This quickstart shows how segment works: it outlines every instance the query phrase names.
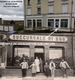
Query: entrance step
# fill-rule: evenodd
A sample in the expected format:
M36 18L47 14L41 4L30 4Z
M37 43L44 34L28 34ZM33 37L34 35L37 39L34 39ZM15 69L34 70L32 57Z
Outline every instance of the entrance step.
M21 69L0 69L0 74L2 74L2 76L11 76L18 77L22 77L22 74ZM55 74L56 77L61 77L62 75L62 71L60 69L56 69ZM68 76L73 76L73 71L70 71L68 68L67 73ZM27 72L27 76L32 76L31 70L30 68ZM39 77L40 76L45 76L44 73L39 73L35 75Z

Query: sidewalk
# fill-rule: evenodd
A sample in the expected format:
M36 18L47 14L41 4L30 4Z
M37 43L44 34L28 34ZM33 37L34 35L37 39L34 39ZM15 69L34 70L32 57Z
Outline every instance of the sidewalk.
M50 77L46 78L48 77L44 77L41 76L37 77L26 77L23 79L24 78L12 77L2 77L0 80L75 80L75 77L69 77L65 78L59 77L55 77L54 79Z

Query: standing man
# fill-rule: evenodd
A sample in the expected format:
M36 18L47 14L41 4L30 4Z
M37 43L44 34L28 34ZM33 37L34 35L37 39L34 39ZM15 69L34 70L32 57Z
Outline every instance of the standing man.
M25 58L22 63L20 65L22 69L22 77L25 77L26 75L27 70L28 68L28 64L25 60Z
M35 62L34 60L36 67L36 71L37 73L40 72L40 68L39 64L40 66L40 62L37 56L35 60Z
M43 62L41 58L39 59L40 63L40 72L43 73Z
M52 59L49 65L49 69L51 70L51 76L54 77L55 75L55 67L56 67L54 62L53 61Z
M60 67L63 73L63 77L67 77L66 71L67 73L67 69L68 67L71 71L71 69L67 62L66 61L65 62L63 58L62 61L60 63Z

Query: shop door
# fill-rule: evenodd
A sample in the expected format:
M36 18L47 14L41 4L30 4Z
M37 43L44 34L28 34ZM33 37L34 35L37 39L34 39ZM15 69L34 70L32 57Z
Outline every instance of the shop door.
M35 53L34 56L34 58L38 57L39 60L41 58L44 62L44 53Z

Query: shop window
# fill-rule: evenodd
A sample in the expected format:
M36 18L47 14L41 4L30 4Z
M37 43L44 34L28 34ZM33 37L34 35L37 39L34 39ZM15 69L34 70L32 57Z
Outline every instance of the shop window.
M39 8L41 7L37 8L37 14L41 14L41 8Z
M54 19L48 19L48 27L54 27Z
M23 48L15 48L14 55L14 66L19 66L20 62L22 62L22 60L25 56L25 60L29 58L29 48L27 47L28 48L24 47L25 48L21 47Z
M15 55L13 56L18 56L22 57L23 54L29 57L29 48L15 48Z
M42 20L37 20L37 27L42 27Z
M63 27L67 28L68 26L68 19L61 19L61 27Z
M58 59L62 57L62 49L50 49L49 52L49 59Z
M53 59L56 65L56 68L60 68L60 65L59 67L60 63L62 57L63 59L63 49L61 48L50 48L49 53L49 60Z
M27 27L31 27L32 25L32 20L27 20Z

